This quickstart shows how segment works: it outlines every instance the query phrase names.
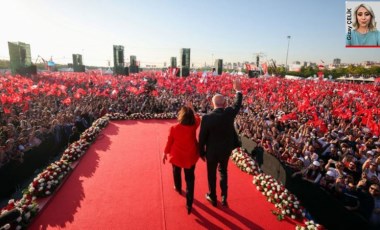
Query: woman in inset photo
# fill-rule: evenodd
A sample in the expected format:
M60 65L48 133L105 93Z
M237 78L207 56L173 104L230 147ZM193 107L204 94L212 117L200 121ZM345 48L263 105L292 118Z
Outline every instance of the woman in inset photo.
M377 30L374 12L370 6L366 4L360 4L355 8L354 13L354 21L353 25L354 29L351 31L351 35L346 37L346 46L380 46L380 32Z

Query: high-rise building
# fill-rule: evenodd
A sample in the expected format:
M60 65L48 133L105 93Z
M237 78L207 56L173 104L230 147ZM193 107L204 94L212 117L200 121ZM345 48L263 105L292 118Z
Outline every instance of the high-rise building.
M137 60L137 57L135 55L131 55L130 58L130 65L129 69L130 73L137 73L139 72L139 68Z
M124 46L118 45L114 45L113 48L114 66L114 73L117 74L121 74L119 75L125 74L124 63Z
M333 65L340 65L341 63L341 59L337 58L336 58L334 59L333 60Z
M135 55L131 55L130 58L130 66L136 66L137 64L137 57Z
M175 57L171 57L171 63L170 67L175 68L177 67L177 58Z
M180 76L186 77L189 76L190 72L190 48L182 48L180 51L181 64L180 69Z
M216 67L214 67L218 75L221 75L223 70L223 59L217 59L215 60L215 64L214 66Z

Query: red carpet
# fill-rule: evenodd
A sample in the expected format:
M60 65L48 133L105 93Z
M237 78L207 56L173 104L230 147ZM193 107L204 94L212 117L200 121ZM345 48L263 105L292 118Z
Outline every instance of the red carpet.
M213 207L205 200L204 196L207 191L207 180L205 163L200 160L196 167L195 198L192 215L187 215L184 196L180 196L173 188L173 182L170 164L162 165L161 157L168 133L169 128L175 121L149 120L151 121L123 121L110 123L83 157L77 167L64 184L31 225L29 229L176 229L295 229L295 225L287 220L279 222L271 212L274 206L266 201L264 196L259 193L252 184L252 177L243 173L230 161L229 168L229 208L222 208L219 202L217 208Z

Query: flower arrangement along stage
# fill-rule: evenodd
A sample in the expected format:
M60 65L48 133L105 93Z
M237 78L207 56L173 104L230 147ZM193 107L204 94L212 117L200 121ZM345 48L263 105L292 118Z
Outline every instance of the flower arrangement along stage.
M26 195L34 196L40 198L48 196L54 192L56 188L60 185L61 182L71 169L70 163L66 161L61 159L61 160L55 162L49 165L44 171L37 175L37 177L29 184L28 188L22 192Z
M109 118L110 117L106 116L96 120L91 127L84 131L81 135L79 140L75 142L72 143L64 152L61 158L62 159L72 163L78 160L85 152L91 144L96 138L102 129L106 127L109 122Z
M231 159L236 165L240 170L253 176L253 184L256 185L256 189L262 193L263 195L267 197L267 200L275 205L276 209L271 212L277 216L278 220L283 220L287 216L292 219L300 221L304 221L304 226L297 225L296 229L323 229L323 225L316 224L312 221L305 219L305 209L301 206L299 201L296 196L290 193L281 182L278 181L270 175L267 175L261 172L261 170L255 160L251 158L245 150L241 148L237 148L232 151L231 155Z
M139 120L158 119L175 119L177 116L177 114L172 112L170 113L161 113L157 114L149 113L134 113L130 115L123 114L121 113L116 113L108 114L105 116L107 116L112 120Z
M234 149L231 154L230 158L236 165L241 170L246 173L252 175L256 175L259 173L260 169L253 159L241 148L240 147L235 149Z
M71 144L64 152L61 159L51 164L39 174L33 180L26 189L23 190L23 195L22 199L16 201L14 200L9 200L8 205L4 207L0 210L1 215L16 209L22 214L19 218L0 227L0 229L26 229L32 218L36 215L40 208L37 198L49 197L61 184L71 170L71 165L81 157L96 138L102 129L107 126L110 120L108 116L97 119L92 125L92 126L82 133L79 140Z
M107 114L93 122L92 126L82 133L79 140L71 144L64 152L61 159L51 164L32 181L27 188L23 190L23 198L17 201L11 200L9 201L8 205L1 209L1 215L16 208L20 211L21 216L12 222L0 227L6 229L26 229L32 218L36 215L40 208L37 198L49 197L59 186L68 174L72 168L71 165L83 156L88 148L98 135L102 129L108 125L110 120L135 120L139 119L143 120L152 119L175 119L177 115L176 113L147 114L137 113L129 115L117 113Z
M81 134L80 139L81 140L85 140L88 142L93 142L102 129L106 127L109 123L109 119L110 120L108 116L104 116L104 117L97 119L92 125L92 126L87 129Z
M90 144L87 140L83 139L81 139L77 141L72 143L63 153L62 157L60 158L63 160L65 160L71 163L72 163L78 160L85 152L90 145Z
M27 227L31 219L37 214L38 210L38 205L36 201L36 197L32 197L31 195L27 195L25 193L21 199L16 201L12 199L8 201L8 205L4 207L0 210L0 215L5 215L9 212L11 212L16 209L20 214L18 218L13 221L8 223L3 226L0 226L0 229L17 229L15 230L27 229Z
M296 230L320 230L325 229L320 224L314 223L314 221L310 220L312 221L305 221L304 224L306 226L302 226L298 225L296 226Z
M273 211L274 214L277 214L278 219L283 220L285 215L291 217L292 219L296 219L303 220L305 211L296 197L292 194L279 182L270 175L262 173L257 175L253 179L253 184L255 184L258 191L259 191L265 196L266 196L268 201L274 204L278 211Z

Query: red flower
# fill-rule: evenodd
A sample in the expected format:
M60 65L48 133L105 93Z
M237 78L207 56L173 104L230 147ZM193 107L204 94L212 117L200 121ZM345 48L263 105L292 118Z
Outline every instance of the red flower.
M15 204L16 203L12 202L11 203L7 205L4 209L9 211L10 210L14 209L15 208Z

